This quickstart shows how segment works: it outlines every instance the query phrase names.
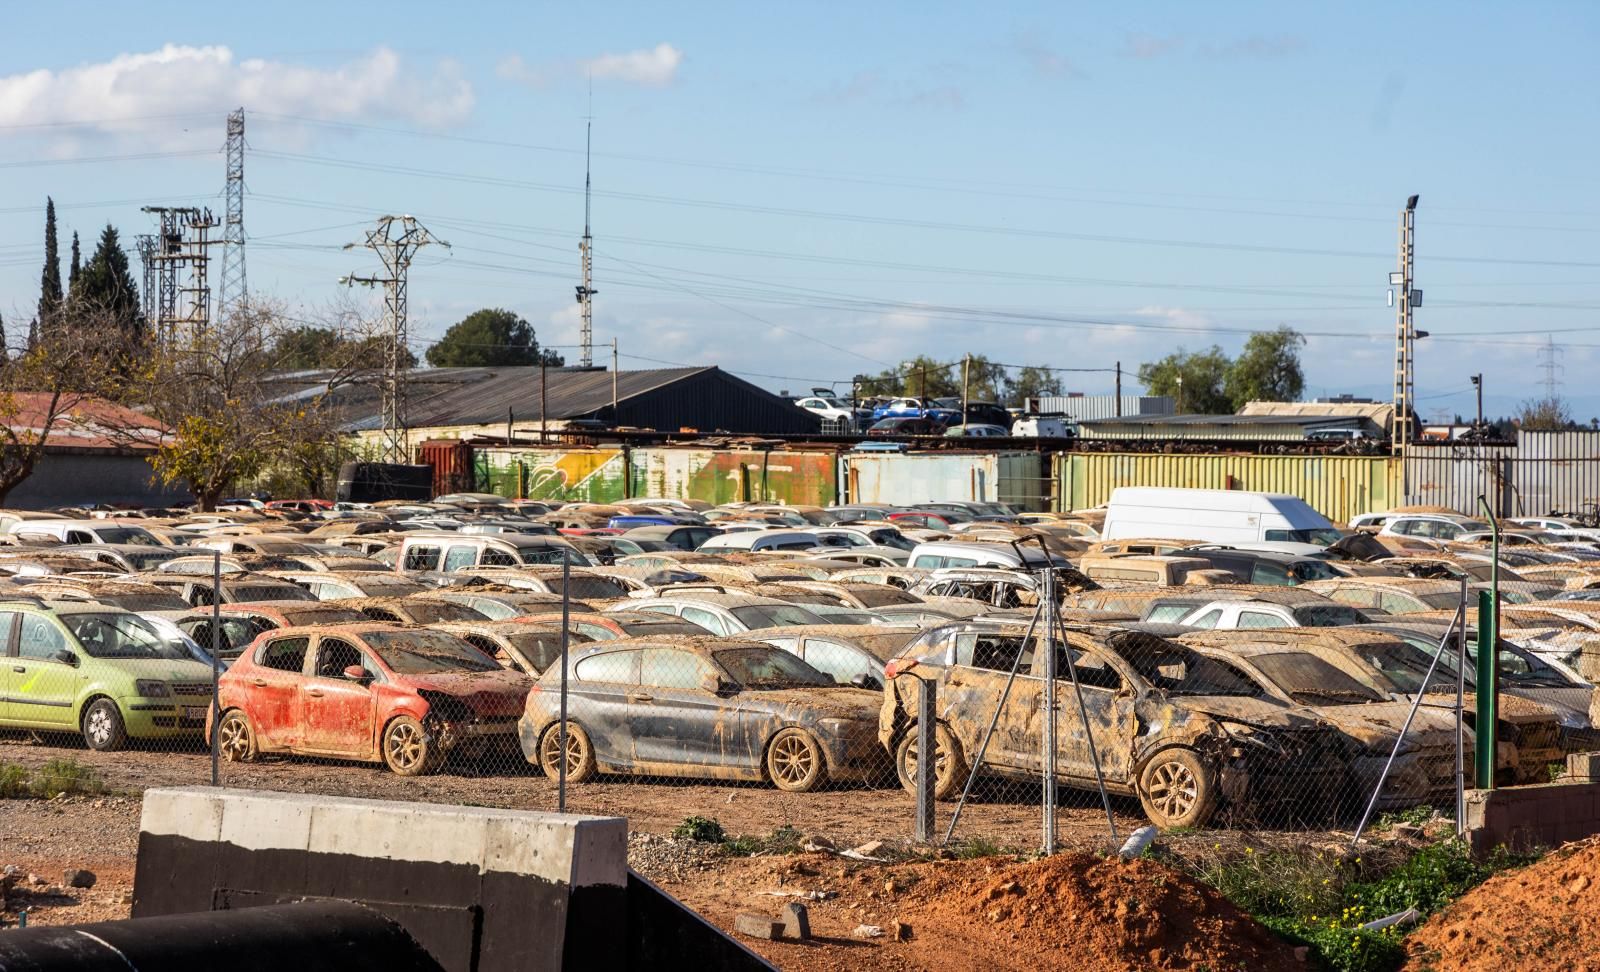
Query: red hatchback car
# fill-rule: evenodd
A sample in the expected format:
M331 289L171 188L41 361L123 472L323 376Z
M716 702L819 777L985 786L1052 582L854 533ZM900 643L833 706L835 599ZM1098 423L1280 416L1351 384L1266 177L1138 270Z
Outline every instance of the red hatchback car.
M251 761L261 753L280 752L386 763L395 774L411 776L432 772L458 747L517 746L517 724L532 682L526 675L506 669L464 640L443 632L379 622L285 628L263 633L218 680L221 716L217 729L220 753L231 761Z

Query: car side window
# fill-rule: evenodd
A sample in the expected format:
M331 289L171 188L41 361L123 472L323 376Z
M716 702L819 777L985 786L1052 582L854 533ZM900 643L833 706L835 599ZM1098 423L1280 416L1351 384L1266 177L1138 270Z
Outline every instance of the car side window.
M323 638L319 644L315 672L318 677L327 678L343 678L343 673L346 668L352 666L360 666L371 671L361 651L352 644L337 639Z
M682 617L686 620L699 625L716 634L723 635L729 634L726 622L719 616L709 611L693 607L684 607Z
M1325 592L1327 596L1338 602L1359 608L1376 606L1377 600L1377 592L1364 589L1341 588Z
M1293 579L1283 566L1269 562L1264 561L1256 564L1250 574L1251 583L1263 585L1292 586Z
M39 615L23 614L21 620L21 627L18 648L18 656L23 658L44 659L52 659L60 652L67 649L67 642L65 636L49 619Z
M1384 592L1378 600L1377 605L1381 610L1391 614L1404 614L1428 609L1425 605L1420 607L1415 599L1406 594L1394 592Z
M1214 629L1220 621L1222 614L1222 609L1213 609L1193 620L1188 622L1188 626L1203 629Z
M1122 677L1101 657L1078 648L1058 643L1056 647L1055 676L1058 681L1070 681L1074 672L1082 686L1116 691L1122 688ZM1068 669L1069 649L1072 668ZM1038 675L1043 678L1044 672L1039 671Z
M275 640L264 644L257 654L257 663L264 667L287 672L299 673L303 671L304 661L309 645L309 637L296 637Z
M956 636L956 664L1009 673L1015 666L1025 671L1031 663L1033 648L1031 643L1025 645L1021 637L971 633L963 633ZM1022 656L1019 667L1018 654Z
M11 653L12 634L18 620L17 612L0 612L0 658Z
M834 642L811 638L806 643L804 656L807 663L830 676L841 685L851 684L853 679L863 676L873 679L875 684L881 683L881 670L879 665L870 661L859 651Z
M1237 625L1239 629L1262 628L1272 628L1285 626L1283 620L1274 615L1262 612L1245 610L1240 613Z
M456 571L474 565L477 559L477 551L475 547L468 545L452 545L447 551L444 558L442 570L446 572Z
M498 549L486 548L481 559L481 564L489 566L516 566L518 562L512 555Z
M642 685L674 689L698 689L704 676L713 672L700 657L688 652L663 649L651 649L643 652L640 681Z
M577 632L593 640L614 640L616 636L609 629L597 624L582 622L577 622L574 626Z
M407 549L404 558L404 570L431 571L437 569L439 562L441 550L440 546L418 544Z
M76 530L68 530L66 543L71 544L92 544L98 541L90 534L84 531Z
M574 675L579 681L594 682L607 682L632 685L638 683L640 668L640 651L621 651L597 654L579 661L574 668Z

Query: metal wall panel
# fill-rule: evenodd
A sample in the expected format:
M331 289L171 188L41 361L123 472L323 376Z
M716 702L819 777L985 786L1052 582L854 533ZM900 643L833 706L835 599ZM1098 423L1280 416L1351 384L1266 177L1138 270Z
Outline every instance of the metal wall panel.
M953 500L971 500L1009 503L1028 510L1044 509L1050 491L1045 457L1033 452L1006 453L912 454L851 453L843 458L848 499L857 502L908 504Z
M631 451L632 496L643 496L702 500L716 504L740 501L778 502L793 505L829 505L836 501L835 455L831 452L737 451L671 448L650 448Z
M1520 433L1516 446L1480 445L1460 442L1411 447L1406 463L1407 495L1411 503L1437 505L1469 513L1482 513L1477 498L1483 495L1496 515L1508 516L1587 512L1600 503L1600 433L1589 431Z
M1119 413L1117 406L1117 395L1087 395L1083 396L1051 396L1035 400L1038 410L1043 413L1063 413L1075 421L1085 421L1123 416L1158 415L1170 415L1175 413L1175 400L1169 396L1121 396L1121 408Z
M475 449L478 488L503 496L576 502L610 503L626 497L625 458L621 449L489 447Z
M1103 505L1117 486L1157 486L1278 492L1298 496L1334 522L1344 522L1358 513L1387 509L1399 496L1400 463L1387 457L1121 454L1102 453L1061 453L1056 456L1059 504L1064 511Z

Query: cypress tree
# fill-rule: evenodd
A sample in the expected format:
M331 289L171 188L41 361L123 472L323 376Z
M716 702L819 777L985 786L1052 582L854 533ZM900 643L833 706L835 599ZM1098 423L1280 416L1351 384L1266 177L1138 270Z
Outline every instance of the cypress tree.
M50 326L60 309L63 299L63 295L58 248L56 218L52 197L47 197L44 264L41 279L38 317L46 327Z
M68 293L76 283L80 269L80 246L78 234L75 230L72 237L71 254L68 281Z
M31 352L36 347L38 338L38 320L36 316L30 321L26 349Z
M145 325L137 286L131 274L128 257L121 247L116 229L108 223L103 232L96 249L87 264L82 268L74 296L74 307L81 312L107 314L123 334L126 344L131 349L144 339Z

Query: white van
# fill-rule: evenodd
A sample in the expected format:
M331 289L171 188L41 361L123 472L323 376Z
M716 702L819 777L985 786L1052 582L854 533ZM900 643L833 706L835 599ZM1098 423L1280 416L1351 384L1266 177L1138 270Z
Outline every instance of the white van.
M1313 543L1323 547L1336 541L1342 536L1327 519L1299 498L1286 494L1225 490L1154 487L1121 487L1113 490L1101 536L1107 540L1153 537L1196 540L1219 544L1264 543Z
M1078 430L1077 426L1061 415L1028 415L1015 420L1011 429L1011 436L1017 437L1064 438L1075 436Z
M961 568L984 567L1029 570L1041 569L1045 563L1044 554L1034 545L1014 545L1007 543L943 541L929 541L917 545L911 552L908 566L921 569ZM1071 566L1071 562L1060 557L1053 557L1056 566Z
M818 536L809 532L781 529L754 529L733 531L710 537L697 548L697 552L718 553L777 551L804 551L820 546L822 542Z
M162 546L161 541L144 528L106 520L57 518L16 520L8 525L7 531L14 535L54 539L66 544L128 544Z

